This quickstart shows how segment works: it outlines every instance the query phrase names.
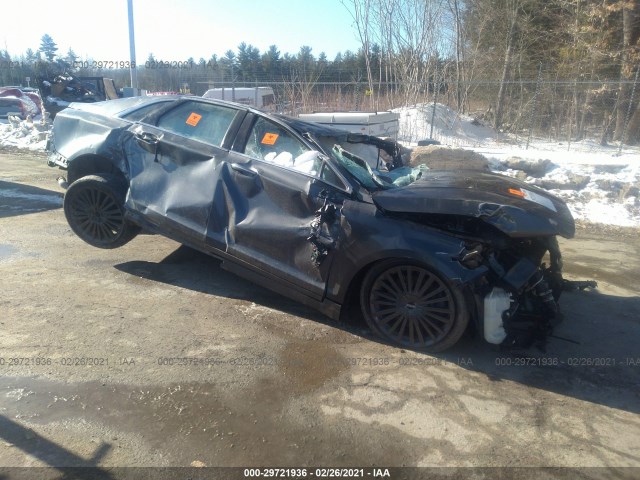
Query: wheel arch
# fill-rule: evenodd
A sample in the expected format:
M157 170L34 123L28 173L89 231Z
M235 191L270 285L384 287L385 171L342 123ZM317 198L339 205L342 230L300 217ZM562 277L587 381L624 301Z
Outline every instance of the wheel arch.
M115 161L98 154L90 153L92 154L84 154L76 158L69 162L68 171L68 184L72 183L80 178L90 175L108 174L120 177L128 182L128 175L122 165L118 165Z
M329 285L346 285L346 287L340 287L328 292L329 298L342 304L348 293L354 286L354 282L361 281L368 270L378 263L392 259L410 261L434 269L450 280L455 279L460 279L460 283L465 283L473 276L470 271L451 259L458 252L440 252L436 254L422 254L418 251L403 248L390 250L377 251L373 254L358 259L355 263L350 255L344 255L341 259L334 261L334 268L332 268ZM338 282L339 278L347 281Z
M472 321L474 304L469 302L470 289L468 284L460 282L458 278L450 278L436 267L415 256L382 257L368 263L354 275L347 289L346 300L341 309L341 320L346 322L367 324L373 333L397 346L429 352L437 352L447 349L456 344L469 328L476 329L476 324ZM372 279L386 270L405 265L412 265L430 272L438 278L440 283L448 288L452 308L451 329L446 331L441 338L434 339L435 344L409 345L403 342L397 343L390 337L378 330L372 323L363 299L363 290L371 288Z
M338 275L345 275L346 272L356 272L350 276L347 275L346 287L337 293L335 300L342 305L342 315L346 315L353 310L353 308L359 304L360 290L363 281L369 271L379 264L389 261L405 261L429 268L437 272L456 287L463 289L462 281L458 282L455 279L456 275L451 275L456 268L445 268L442 262L435 261L431 256L421 256L410 250L398 250L379 253L375 256L364 259L355 269L351 266L340 269L342 273L334 272ZM344 261L339 264L345 265Z
M63 202L63 208L66 219L74 233L87 243L95 247L107 249L117 248L129 242L139 233L140 227L127 219L124 204L127 187L126 183L122 181L122 175L104 173L84 175L69 186L65 194Z

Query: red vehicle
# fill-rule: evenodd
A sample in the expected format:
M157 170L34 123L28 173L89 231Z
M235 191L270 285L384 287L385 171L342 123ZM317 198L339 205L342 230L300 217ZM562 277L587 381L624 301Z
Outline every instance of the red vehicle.
M37 92L26 92L21 90L20 87L0 87L0 118L6 118L10 114L14 114L24 119L29 115L34 116L42 113L42 100Z

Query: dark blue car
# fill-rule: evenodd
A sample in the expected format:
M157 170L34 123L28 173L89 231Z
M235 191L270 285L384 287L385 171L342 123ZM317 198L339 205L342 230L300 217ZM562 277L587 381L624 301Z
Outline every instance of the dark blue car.
M519 345L546 337L560 317L557 303L562 286L561 259L556 236L573 237L574 221L565 203L547 192L511 178L480 171L433 171L424 166L408 165L397 142L333 129L223 101L184 96L133 98L90 104L74 104L57 114L49 144L49 165L67 169L68 187L64 201L64 212L73 231L86 242L100 248L118 248L134 238L141 228L158 233L221 259L223 267L270 289L314 307L337 320L349 305L356 305L373 331L385 340L402 347L434 352L453 346L470 325L492 343ZM541 263L548 253L549 265Z

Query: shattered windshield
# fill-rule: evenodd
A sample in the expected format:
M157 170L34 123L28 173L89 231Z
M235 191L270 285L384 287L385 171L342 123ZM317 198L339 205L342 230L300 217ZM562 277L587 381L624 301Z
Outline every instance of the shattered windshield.
M426 165L421 165L417 167L403 167L395 168L390 170L380 165L386 165L378 159L375 162L375 168L372 168L368 162L351 152L344 149L340 145L336 144L331 151L334 158L364 187L368 190L375 190L396 188L408 185L416 181L421 176L423 171L427 170Z

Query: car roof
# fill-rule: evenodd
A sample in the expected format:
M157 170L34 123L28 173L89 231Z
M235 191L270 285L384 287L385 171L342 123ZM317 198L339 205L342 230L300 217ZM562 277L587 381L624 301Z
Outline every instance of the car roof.
M281 123L286 125L300 135L309 134L317 139L328 137L341 140L346 140L347 138L355 135L346 130L343 130L329 126L303 120L282 114L275 114L257 109L247 105L220 99L206 98L193 95L166 95L164 96L130 97L132 99L140 99L136 102L132 100L132 107L124 109L119 109L120 111L114 114L120 116L137 109L154 103L188 101L194 101L205 103L232 107L240 111L249 112L257 116L261 116L271 120L277 123ZM126 99L111 100L107 103L116 102L121 102ZM357 134L364 138L369 136L367 135ZM378 143L383 143L383 140L378 140Z
M292 117L280 114L276 114L272 115L266 115L277 119L285 123L298 132L303 133L309 132L315 136L330 137L336 137L340 138L349 134L348 131L339 129L332 127L302 120Z

